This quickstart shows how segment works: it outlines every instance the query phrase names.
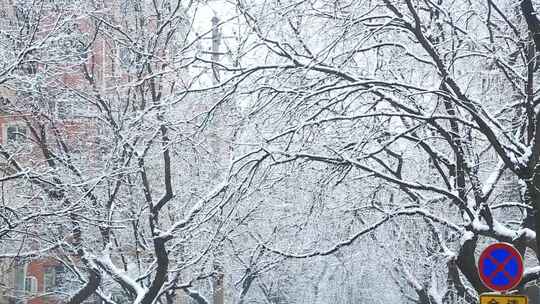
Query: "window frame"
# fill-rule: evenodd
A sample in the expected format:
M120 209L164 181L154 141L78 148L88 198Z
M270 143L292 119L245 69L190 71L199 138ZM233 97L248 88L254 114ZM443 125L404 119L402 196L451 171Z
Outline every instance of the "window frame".
M46 292L54 292L57 286L56 285L56 267L54 266L48 266L44 268L43 275L43 291ZM50 276L48 279L48 275Z
M25 277L24 288L25 292L30 293L37 293L38 291L38 282L36 277L32 276L27 276ZM30 281L30 286L28 286L28 282Z
M28 135L28 128L25 122L9 122L4 124L3 129L3 143L7 145L9 144L13 144L18 143L25 141ZM17 130L16 137L20 137L24 136L23 140L19 139L11 140L9 138L9 129L14 127L18 129ZM23 133L19 131L21 130L19 129L24 128L24 135L22 135Z

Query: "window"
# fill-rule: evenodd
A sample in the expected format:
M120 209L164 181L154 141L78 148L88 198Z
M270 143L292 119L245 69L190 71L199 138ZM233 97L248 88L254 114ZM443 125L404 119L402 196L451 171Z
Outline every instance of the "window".
M37 292L37 280L35 277L29 276L25 278L25 291L34 293Z
M56 285L55 274L55 267L48 267L45 269L44 276L44 291L46 292L50 292L54 290Z
M121 2L120 7L121 11L124 16L129 16L131 13L136 12L141 12L142 6L142 5L140 0L123 0L125 1Z
M15 290L19 291L24 290L25 278L25 273L26 273L24 264L17 264L15 267Z
M14 143L24 141L26 138L27 130L25 125L21 124L10 124L8 125L7 125L5 137L6 139L6 143Z
M140 54L127 47L121 46L123 47L119 47L118 52L118 61L120 66L124 69L130 71L136 71L140 69L142 65L141 62L142 58Z
M44 268L43 287L43 291L47 293L54 293L62 291L65 286L65 268L62 266L49 266Z
M121 66L125 68L129 68L131 66L132 62L132 54L129 48L125 47L120 47L118 51L118 58Z
M24 297L25 299L25 286L26 270L26 266L24 262L20 260L16 260L14 264L14 294L13 292L14 300L9 303L18 304L25 304Z
M56 290L61 289L66 287L67 283L66 273L66 269L62 266L54 266L53 268L52 266L52 271L54 274L54 289Z
M56 105L56 110L58 118L63 119L73 118L74 106L73 101L68 98L63 99L57 100Z

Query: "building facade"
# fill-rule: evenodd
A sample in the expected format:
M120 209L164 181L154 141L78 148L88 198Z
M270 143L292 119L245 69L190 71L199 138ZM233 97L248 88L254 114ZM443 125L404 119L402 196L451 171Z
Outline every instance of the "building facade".
M70 29L53 29L52 9L40 11L45 27L35 34L48 45L41 50L50 52L54 62L32 61L32 53L28 53L28 60L24 62L14 71L16 86L0 86L0 106L0 148L17 152L17 161L31 163L38 167L49 160L40 144L44 142L67 145L74 159L81 150L82 162L86 162L90 169L93 161L101 157L100 143L101 129L86 101L76 102L82 96L75 96L74 92L93 94L119 94L129 94L129 88L118 89L113 83L134 81L129 76L137 66L138 54L121 43L116 43L105 34L92 37L97 30L96 24L103 26L106 21L115 22L129 27L132 20L130 14L135 14L138 8L134 3L139 1L105 1L104 7L97 11L101 14L102 24L81 13L73 17ZM60 303L81 286L78 280L55 253L51 251L23 258L19 257L0 259L0 304L35 304ZM0 20L6 32L15 32L26 26L21 20L24 9L19 6L25 2L8 0L0 2ZM210 285L212 289L209 301L218 304L224 303L224 279L223 270L217 261L219 273ZM215 28L207 46L202 46L210 59L219 61L220 32ZM31 83L41 81L41 74L46 75L50 83L46 93L34 94ZM215 68L205 71L197 70L194 74L207 73L210 80L217 84L219 73ZM162 57L173 56L180 48L178 44L171 44L171 47L161 51ZM187 303L195 301L179 290L175 303ZM34 103L47 106L48 111L37 114L29 111ZM5 176L11 173L5 163L0 165ZM102 303L95 295L85 303ZM165 85L179 75L163 77ZM54 39L46 38L49 31L58 31ZM190 31L180 30L177 39L181 40L183 35ZM154 22L150 17L146 22L150 28ZM88 44L77 48L80 39ZM212 18L212 24L217 27L218 18ZM75 48L80 53L73 54L67 50ZM39 130L48 134L39 139ZM64 143L57 143L55 136L63 139ZM17 246L12 246L10 252L17 252ZM17 195L26 195L12 192L14 202ZM32 244L26 244L27 249L35 249ZM123 303L120 296L116 303ZM29 89L17 90L21 87ZM38 101L35 96L40 96Z

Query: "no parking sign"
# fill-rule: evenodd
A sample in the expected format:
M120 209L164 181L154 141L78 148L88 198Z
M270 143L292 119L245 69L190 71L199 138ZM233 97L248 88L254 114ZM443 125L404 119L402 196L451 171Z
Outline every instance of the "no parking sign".
M512 289L516 287L522 279L523 271L523 263L521 255L512 245L505 243L496 243L488 246L481 254L478 263L478 269L481 280L486 287L494 291L504 292Z

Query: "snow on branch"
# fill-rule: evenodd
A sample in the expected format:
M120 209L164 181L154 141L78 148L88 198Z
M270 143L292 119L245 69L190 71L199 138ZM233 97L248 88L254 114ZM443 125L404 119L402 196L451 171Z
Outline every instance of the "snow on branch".
M143 297L146 292L146 288L141 287L138 283L123 271L117 268L114 264L110 258L109 247L108 245L103 255L100 257L95 258L96 264L106 272L117 282L124 288L137 297L134 303L138 303Z
M60 247L61 243L58 243L46 248L39 250L24 252L10 253L6 253L0 254L0 259L17 258L32 258L42 256L48 252L57 248Z
M190 210L183 220L177 222L170 227L167 231L163 232L156 237L160 239L168 240L172 239L177 231L182 229L192 222L197 215L201 212L205 204L216 197L224 191L226 191L229 186L229 182L222 182L215 187L206 197L198 201Z
M255 237L260 245L266 249L274 253L288 258L301 259L309 258L317 256L325 256L330 255L338 251L342 248L351 245L361 237L375 230L391 219L399 216L410 215L421 215L426 217L435 222L441 223L450 228L456 231L463 231L463 229L443 219L431 214L426 210L418 208L413 209L407 209L388 214L383 218L371 225L358 232L347 240L338 243L329 249L323 250L317 250L313 252L302 254L289 253L267 246L259 237Z

